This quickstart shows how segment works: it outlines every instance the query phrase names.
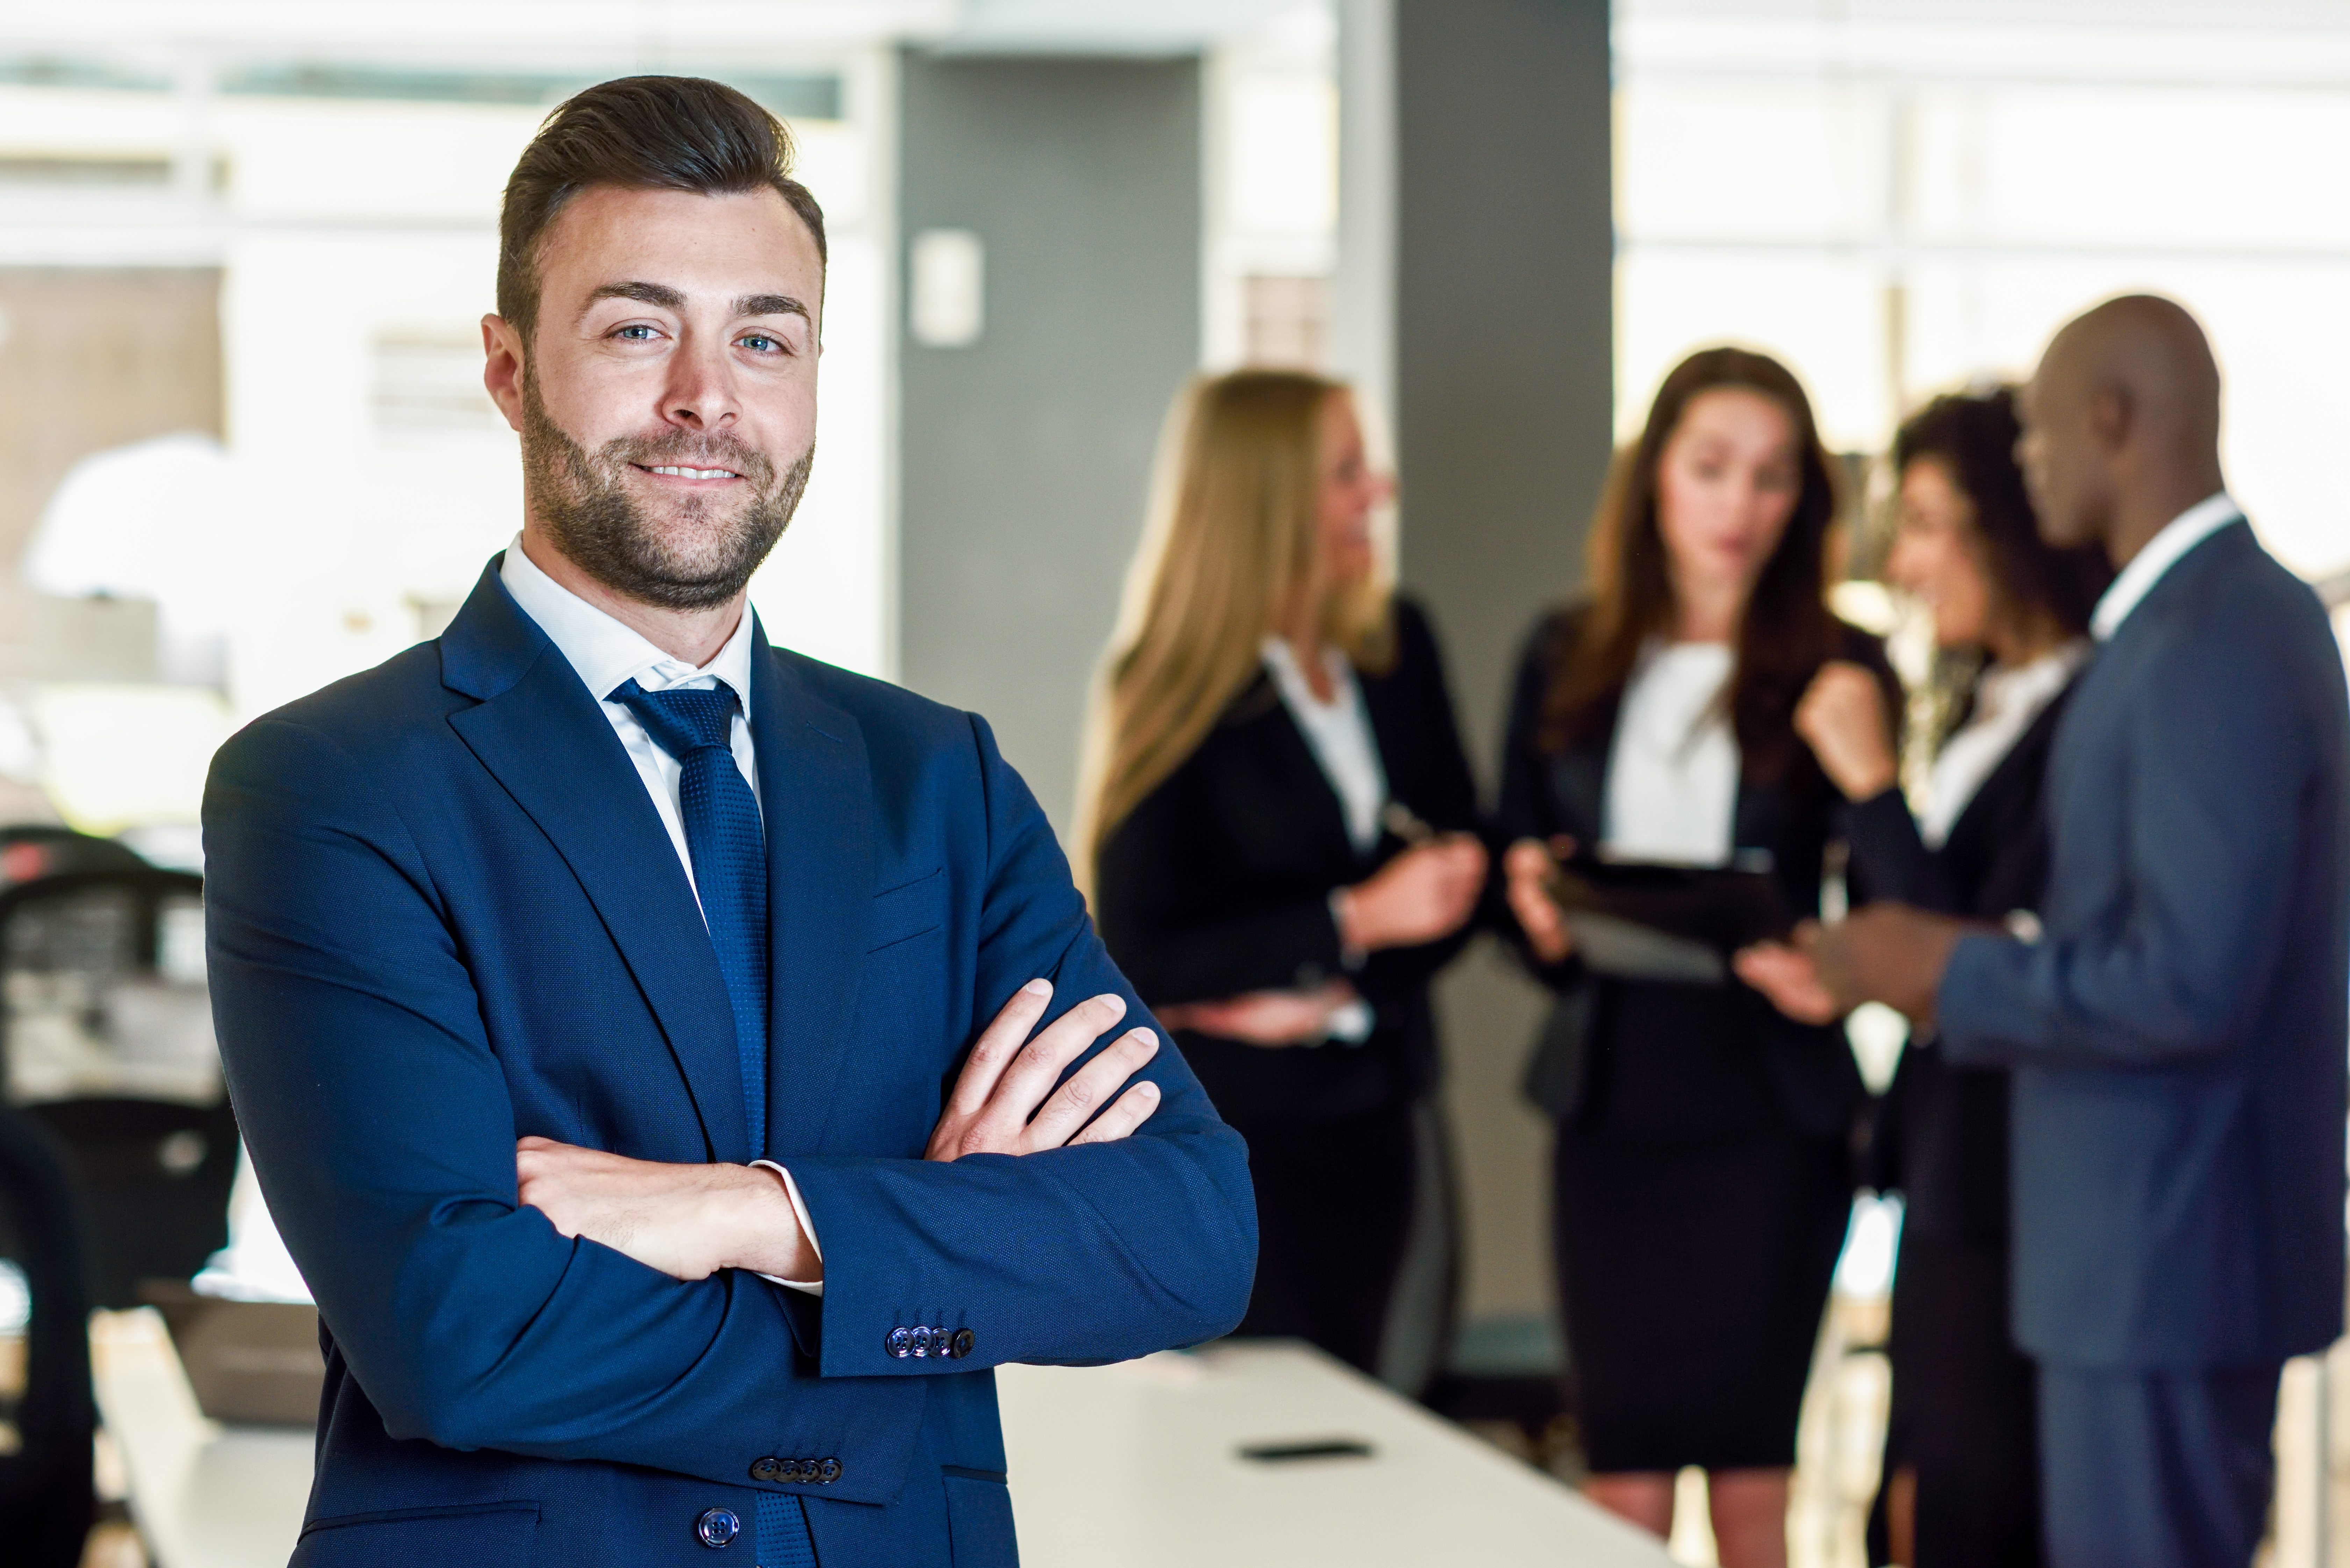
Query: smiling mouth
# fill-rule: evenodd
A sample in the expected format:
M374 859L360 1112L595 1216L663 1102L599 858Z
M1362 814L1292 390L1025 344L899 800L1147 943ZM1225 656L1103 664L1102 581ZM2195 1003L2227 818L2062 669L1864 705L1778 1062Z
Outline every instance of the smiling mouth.
M636 464L642 471L657 475L691 480L712 480L741 479L742 475L733 471L723 469L705 469L677 465L656 465Z

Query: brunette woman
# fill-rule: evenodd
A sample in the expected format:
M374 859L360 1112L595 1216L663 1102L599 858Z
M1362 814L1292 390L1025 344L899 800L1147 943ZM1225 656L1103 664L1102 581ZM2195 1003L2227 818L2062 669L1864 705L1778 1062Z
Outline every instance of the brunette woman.
M1414 1218L1440 1159L1430 1107L1438 1055L1428 982L1460 947L1486 876L1474 794L1432 635L1416 607L1391 596L1389 561L1372 524L1389 486L1369 465L1351 397L1341 385L1296 372L1246 371L1200 381L1185 396L1161 461L1158 510L1129 581L1127 617L1107 657L1089 731L1079 840L1102 939L1250 1147L1261 1231L1255 1291L1240 1334L1302 1336L1360 1368L1416 1384L1429 1358L1399 1353L1389 1325Z
M1563 1311L1595 1501L1662 1535L1670 1532L1675 1471L1693 1464L1709 1471L1711 1520L1725 1568L1783 1564L1788 1484L1801 1394L1849 1212L1851 1131L1866 1099L1851 1053L1836 1030L1792 1023L1747 987L1607 979L1586 967L1542 885L1555 856L1573 850L1699 865L1769 864L1791 912L1815 913L1839 800L1793 727L1796 702L1824 663L1853 659L1891 684L1876 645L1833 618L1824 604L1823 545L1837 501L1806 396L1790 371L1762 354L1720 348L1691 356L1663 382L1638 441L1620 456L1589 537L1589 599L1540 623L1527 644L1511 710L1501 809L1510 906L1534 972L1558 994L1533 1082L1556 1120L1555 1234Z
M1898 483L1898 526L1885 576L1929 610L1945 661L1963 673L1951 691L1954 723L1936 726L1918 816L1901 793L1877 684L1849 664L1825 668L1797 711L1796 726L1852 807L1850 851L1877 895L1945 912L2022 924L2039 905L2047 862L2039 805L2049 750L2068 689L2089 653L2088 616L2113 574L2102 550L2058 550L2042 543L2013 453L2019 432L2012 390L1936 399L1900 429L1892 454ZM1948 1067L1926 1038L1911 1042L1888 1096L1879 1144L1892 1154L1887 1178L1908 1199L1893 1298L1894 1389L1887 1447L1887 1509L1892 1560L1923 1568L2033 1564L2041 1561L2033 1367L2008 1333L2008 1075L2004 1070ZM1806 962L1776 951L1743 961L1742 971L1803 1016L1825 1017L1830 1004L1805 995Z

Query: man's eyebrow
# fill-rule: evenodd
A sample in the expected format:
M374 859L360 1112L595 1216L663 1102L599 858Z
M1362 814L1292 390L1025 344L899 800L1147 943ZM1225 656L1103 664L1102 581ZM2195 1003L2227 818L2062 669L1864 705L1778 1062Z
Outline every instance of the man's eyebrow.
M593 290L588 299L588 306L606 298L628 299L674 311L681 311L686 304L684 294L675 288L656 283L634 280L606 284Z
M776 294L756 294L741 296L734 301L733 314L737 317L783 314L793 314L808 319L811 314L802 302L791 296Z

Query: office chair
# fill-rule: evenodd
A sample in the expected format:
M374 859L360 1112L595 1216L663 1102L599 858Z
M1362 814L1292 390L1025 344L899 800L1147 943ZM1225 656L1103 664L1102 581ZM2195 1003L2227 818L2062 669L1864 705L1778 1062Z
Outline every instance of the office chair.
M39 824L20 824L0 826L0 888L32 881L44 877L86 871L143 868L148 863L134 851L117 840L86 835L60 826Z
M78 1218L65 1152L54 1137L25 1114L0 1107L0 1255L15 1262L29 1295L29 1316L25 1327L22 1380L0 1372L0 1422L13 1428L15 1444L0 1443L0 1534L8 1562L25 1568L72 1568L80 1562L95 1509L92 1468L93 1407Z
M6 1097L54 1134L66 1147L86 1221L85 1270L90 1305L117 1308L139 1304L141 1279L190 1279L226 1241L226 1213L238 1148L237 1125L223 1086L203 969L202 878L141 866L47 876L0 890L0 1058L5 1058Z

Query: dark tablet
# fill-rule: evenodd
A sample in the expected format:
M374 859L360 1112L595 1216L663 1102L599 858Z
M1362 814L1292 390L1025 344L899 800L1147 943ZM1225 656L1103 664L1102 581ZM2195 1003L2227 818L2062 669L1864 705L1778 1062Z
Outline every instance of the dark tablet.
M1729 955L1757 941L1784 938L1794 924L1767 862L1708 867L1579 858L1563 865L1547 887L1575 938L1577 952L1593 971L1623 978L1720 984L1729 978Z

